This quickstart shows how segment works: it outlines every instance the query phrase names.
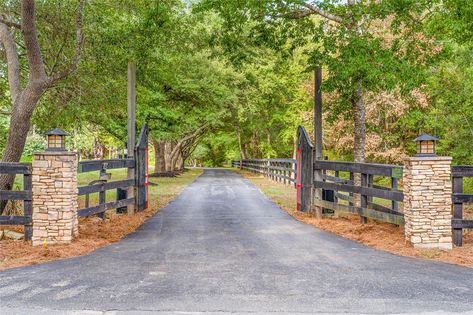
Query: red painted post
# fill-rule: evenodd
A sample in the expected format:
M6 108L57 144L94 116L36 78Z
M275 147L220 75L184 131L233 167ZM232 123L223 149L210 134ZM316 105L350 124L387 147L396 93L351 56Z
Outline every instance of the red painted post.
M296 193L297 211L301 211L301 190L302 186L301 179L301 152L302 152L301 148L297 148L296 167Z
M145 209L149 208L148 207L149 201L148 189L149 183L149 177L148 158L148 145L147 143L145 150L145 184L146 196Z

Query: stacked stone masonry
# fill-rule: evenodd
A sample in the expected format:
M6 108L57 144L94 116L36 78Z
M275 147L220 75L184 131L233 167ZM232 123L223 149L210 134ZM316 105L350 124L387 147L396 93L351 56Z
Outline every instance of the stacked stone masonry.
M73 237L78 235L77 198L78 189L77 186L77 167L78 161L76 153L68 152L47 152L35 154L32 164L33 220L33 233L32 238L33 246L41 245L45 241L48 243L68 243L72 241Z
M412 243L416 248L429 248L452 249L452 228L451 224L452 216L451 208L452 204L451 199L452 190L451 177L451 157L412 157L404 159L404 201L405 231L406 239Z

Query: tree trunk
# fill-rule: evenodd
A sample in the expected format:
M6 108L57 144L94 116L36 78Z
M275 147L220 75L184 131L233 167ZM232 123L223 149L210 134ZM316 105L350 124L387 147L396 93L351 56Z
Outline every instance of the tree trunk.
M365 162L365 155L366 133L365 110L365 106L363 98L362 84L359 80L357 88L352 97L352 104L354 115L354 162L361 163ZM360 207L361 205L361 194L353 194L353 202L355 206ZM361 174L355 172L354 177L354 185L359 186L361 185ZM362 218L362 222L365 222L366 220Z
M164 152L165 170L166 172L170 172L173 171L173 167L171 159L172 147L172 142L169 140L165 141L164 142Z
M178 150L175 154L171 156L171 161L172 171L179 170L179 164L178 162L181 157L182 160L182 152L180 148L178 148ZM176 148L172 149L175 150L175 149Z
M267 130L267 138L268 150L267 157L268 159L271 158L271 137L270 132L271 131Z
M359 80L357 89L354 94L352 98L352 103L354 114L354 161L360 163L365 162L365 156L366 134L366 123L365 119L366 113L363 95L362 84Z
M154 148L155 156L155 161L154 172L157 173L161 173L165 172L165 160L164 156L165 150L165 145L164 141L159 141L159 142L152 138L150 138L152 144Z
M184 160L182 154L182 152L179 152L178 155L176 163L176 170L180 171L184 170Z
M27 135L30 128L30 122L33 111L44 90L41 88L36 88L34 89L26 90L20 95L16 99L13 105L7 142L2 157L2 162L16 162L20 161L26 141ZM0 190L11 190L16 175L10 175L2 174L0 177ZM0 213L4 212L7 201L2 200L0 203Z
M10 95L12 100L12 109L8 137L2 158L2 162L19 162L22 155L30 125L31 118L41 96L47 89L77 69L80 58L83 41L82 24L82 14L85 0L80 0L77 11L76 22L76 44L74 57L68 67L62 71L53 74L50 78L46 74L38 38L36 26L35 0L21 0L21 24L17 27L21 30L23 41L23 46L20 50L14 39L14 33L9 29L10 25L2 20L0 24L0 41L4 49L7 63L7 70ZM21 84L20 52L28 60L28 79L23 90ZM11 189L14 181L14 176L8 175L0 175L0 190ZM0 201L0 213L5 209L6 201Z

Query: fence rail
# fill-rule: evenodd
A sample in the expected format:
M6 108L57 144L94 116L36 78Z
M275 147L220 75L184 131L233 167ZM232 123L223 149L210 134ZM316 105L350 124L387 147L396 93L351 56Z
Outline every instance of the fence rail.
M232 161L232 167L238 167L257 173L259 173L275 181L287 184L291 183L295 183L296 179L296 159L285 159L279 158L277 159L246 159L239 161Z
M8 163L2 162L0 165L0 174L8 174L12 175L21 174L23 175L23 191L4 190L0 190L0 200L23 200L23 216L0 216L0 225L24 225L24 240L31 240L32 234L32 183L31 164L27 163Z
M316 160L313 164L314 173L318 172L322 174L320 177L314 175L313 178L321 178L321 180L313 180L313 187L322 190L322 198L315 198L314 205L322 208L326 211L355 213L359 215L364 223L369 218L398 225L404 225L404 217L403 213L399 211L399 202L403 201L404 195L402 191L398 190L398 181L402 176L402 166L370 163L358 163L320 160ZM386 187L374 184L374 177L390 177L390 187ZM353 204L353 198L354 194L360 194L360 207ZM356 175L360 177L358 182L355 181ZM390 205L386 204L386 201L390 201ZM331 171L334 174L326 174ZM344 176L349 178L343 178L341 172ZM379 203L384 200L384 204Z
M463 218L463 205L466 203L473 203L473 194L465 194L463 190L463 181L465 177L473 177L473 166L452 166L452 173L453 189L452 194L453 212L453 216L452 223L454 244L457 246L462 246L463 229L469 228L473 228L473 220L467 220Z
M85 195L85 207L77 210L78 217L83 217L98 214L102 218L104 217L105 211L120 208L135 203L135 197L127 198L110 202L106 202L106 191L116 189L117 191L117 199L119 195L118 190L125 189L129 187L135 186L135 179L128 179L108 182L106 171L108 169L131 168L135 167L135 159L110 159L108 160L99 160L83 161L79 162L78 171L80 173L90 172L99 170L101 175L101 179L93 181L87 185L78 188L78 195L80 196ZM89 206L89 193L99 193L99 197L98 204L93 206Z

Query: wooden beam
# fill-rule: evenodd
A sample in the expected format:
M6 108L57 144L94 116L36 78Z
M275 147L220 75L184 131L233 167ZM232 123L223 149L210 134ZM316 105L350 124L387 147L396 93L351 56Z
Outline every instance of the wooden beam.
M315 159L317 160L322 159L323 155L323 132L322 109L322 93L321 89L322 81L322 68L319 66L317 66L314 71L314 128L315 150Z
M473 177L473 165L461 165L457 166L453 166L451 167L452 171L452 176L455 177Z
M135 140L135 122L136 100L136 66L134 62L129 62L128 65L128 128L128 132L127 151L129 160L134 158ZM135 171L133 168L129 168L127 173L128 179L135 179ZM130 215L134 214L135 208L135 204L129 204L127 208L127 213ZM127 198L134 198L134 187L129 187L127 191Z
M367 163L346 162L338 161L334 161L314 160L314 169L326 170L343 171L356 173L360 173L383 176L398 178L402 178L403 170L403 166L385 164Z
M106 160L100 160L80 161L78 167L78 173L82 173L101 170L104 169L108 169L131 168L135 168L135 163L133 159L108 159Z
M82 195L99 192L109 190L120 188L126 188L132 186L134 186L135 182L134 180L126 179L127 180L123 180L110 182L98 184L83 186L79 187L78 190L78 196Z
M126 198L128 199L124 199L116 201L105 203L90 207L81 209L80 208L77 212L79 217L83 217L88 216L95 214L104 212L105 211L118 208L132 204L133 206L135 202L135 198Z
M31 217L21 216L0 216L0 225L27 225L31 224L32 220Z
M32 200L32 194L31 190L28 191L24 190L20 191L6 190L0 190L0 200Z
M340 204L335 204L335 203L317 199L314 200L314 205L317 206L333 210L336 212L355 214L363 215L361 216L369 218L379 221L393 224L398 225L404 225L405 223L403 214L395 214L382 212L377 210L358 207Z
M31 164L27 163L16 163L4 162L0 162L0 174L31 174Z

